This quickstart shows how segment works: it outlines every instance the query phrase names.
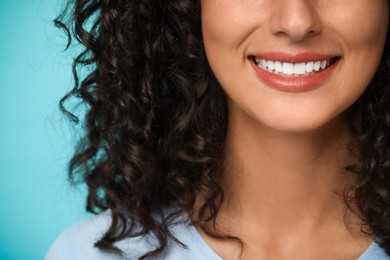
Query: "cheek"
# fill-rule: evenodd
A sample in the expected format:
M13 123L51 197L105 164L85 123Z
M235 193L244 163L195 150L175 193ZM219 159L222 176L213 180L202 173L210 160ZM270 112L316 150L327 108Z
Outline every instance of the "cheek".
M332 19L332 29L341 40L339 41L343 44L345 63L340 77L341 87L347 88L352 92L354 91L362 93L371 80L375 73L379 64L382 54L386 38L388 26L388 6L387 1L380 0L376 0L376 4L372 4L371 0L362 0L367 4L362 4L362 1L354 1L354 3L349 5L350 12L341 16L336 15L342 11L335 10Z
M387 0L368 0L358 1L348 1L348 7L341 4L331 11L333 15L329 15L330 26L343 40L347 45L346 50L360 50L364 52L381 52L386 36L388 25L388 5ZM345 9L351 10L347 13L345 11Z
M203 38L206 49L210 46L211 47L216 44L221 46L228 47L233 47L235 43L239 37L237 34L241 34L239 30L237 30L237 26L232 23L231 19L228 19L231 13L227 12L211 12L216 9L213 6L207 7L215 4L210 4L205 6L202 15L202 28Z
M265 10L264 1L254 0L202 0L202 29L205 46L207 48L213 44L218 44L226 48L232 48L236 49L246 39L250 36L252 32L262 26L267 18L265 12L259 12L254 10Z

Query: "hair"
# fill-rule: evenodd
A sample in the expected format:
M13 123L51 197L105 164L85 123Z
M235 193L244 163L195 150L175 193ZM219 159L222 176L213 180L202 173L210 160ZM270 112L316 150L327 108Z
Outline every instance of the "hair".
M201 26L200 1L190 0L157 1L153 0L77 0L68 2L64 12L55 20L55 24L67 32L70 46L72 38L85 47L74 60L73 71L75 86L60 102L60 109L76 123L80 120L65 107L66 100L74 98L87 105L85 120L86 133L69 163L69 177L72 183L86 183L88 188L87 211L97 214L109 208L112 216L111 226L95 246L105 251L120 254L124 253L113 244L123 239L151 234L158 240L159 246L139 258L143 259L161 254L170 240L185 246L171 234L169 227L177 222L178 216L183 213L196 214L196 223L208 234L216 238L237 239L228 235L219 234L207 228L207 224L214 222L223 199L223 191L218 182L222 173L222 155L227 125L227 110L225 94L215 78L208 64L203 45ZM346 204L356 203L364 224L370 230L369 235L374 236L389 255L390 252L390 46L387 40L381 63L373 80L359 101L359 126L350 125L354 139L349 148L357 159L355 164L346 166L347 170L356 176L356 185L344 193ZM152 212L169 206L176 209L160 221L152 217ZM200 201L200 207L194 212L195 204ZM88 69L83 77L82 69Z

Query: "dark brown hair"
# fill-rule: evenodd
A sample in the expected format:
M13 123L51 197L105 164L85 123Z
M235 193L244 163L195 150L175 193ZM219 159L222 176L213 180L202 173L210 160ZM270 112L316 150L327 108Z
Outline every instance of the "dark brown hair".
M112 225L95 246L103 250L121 254L120 250L114 246L114 242L130 237L152 234L158 239L160 246L153 251L145 253L144 258L155 256L164 251L169 239L176 241L168 229L182 212L192 214L196 198L201 198L202 204L197 214L198 224L213 236L219 236L207 230L205 225L215 219L223 199L223 191L218 182L219 177L222 172L221 162L227 124L226 98L224 93L211 72L204 51L201 31L200 0L76 0L68 2L64 12L54 22L68 33L69 41L73 38L84 46L83 51L75 58L73 67L75 86L60 102L61 109L74 121L78 122L78 117L65 108L65 101L75 97L88 106L85 122L86 132L70 162L69 176L72 181L86 183L88 187L87 210L94 214L110 208L112 215ZM352 189L354 203L358 206L365 224L386 251L390 255L390 52L388 40L383 57L375 78L359 101L361 126L351 127L356 137L349 150L359 155L357 164L347 166L348 170L356 175L358 182ZM154 220L150 213L163 207L170 207L178 209L161 221ZM141 226L141 230L134 230L135 222ZM351 204L351 197L345 195L346 202ZM88 69L86 75L81 76L82 69Z

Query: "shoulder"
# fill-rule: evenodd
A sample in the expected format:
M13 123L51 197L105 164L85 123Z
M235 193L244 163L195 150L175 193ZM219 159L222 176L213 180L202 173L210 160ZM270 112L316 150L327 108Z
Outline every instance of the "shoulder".
M111 222L111 215L109 211L107 211L87 219L72 226L63 231L54 242L50 248L45 258L47 260L56 260L81 259L85 260L122 259L119 257L105 252L95 247L94 244L101 239L110 226ZM153 243L145 238L129 238L116 244L118 247L127 253L130 259L135 259L142 255L142 253L150 251L149 249L153 248Z
M61 233L51 246L45 258L45 259L50 260L77 259L104 259L103 254L94 247L94 243L99 240L110 225L111 217L110 213L108 211L92 217L91 217L68 228Z
M52 245L47 253L45 260L75 260L79 259L86 260L107 260L124 259L118 256L104 252L93 245L104 235L110 226L111 222L111 215L109 210L98 215L94 216L74 225L62 232ZM184 259L189 260L210 259L221 260L218 256L208 248L204 241L200 237L193 225L183 223L172 226L171 231L179 241L187 246L183 247L170 240L165 252L156 259ZM156 248L158 242L151 236L142 236L144 237L127 238L114 244L118 247L125 253L125 259L136 259L148 252Z
M357 260L389 260L390 258L390 256L386 254L385 250L379 246L378 242L376 241L372 243L367 249Z

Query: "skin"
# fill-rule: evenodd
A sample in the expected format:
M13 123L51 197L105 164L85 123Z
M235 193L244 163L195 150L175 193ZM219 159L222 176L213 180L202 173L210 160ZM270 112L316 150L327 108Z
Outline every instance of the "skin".
M376 71L383 51L388 25L388 1L382 0L202 0L202 24L204 44L209 63L220 84L228 95L229 122L225 150L225 170L222 182L226 197L217 219L217 230L237 236L246 244L241 258L248 259L357 259L373 240L360 233L360 220L353 214L347 214L347 226L344 220L346 206L338 193L353 182L353 178L341 170L352 161L346 149L350 136L347 126L348 109L363 93ZM258 78L248 57L254 54L276 51L293 54L312 52L336 56L340 59L331 76L318 89L296 93L279 91L269 87ZM200 231L207 243L224 259L236 259L240 257L236 244L212 239Z

